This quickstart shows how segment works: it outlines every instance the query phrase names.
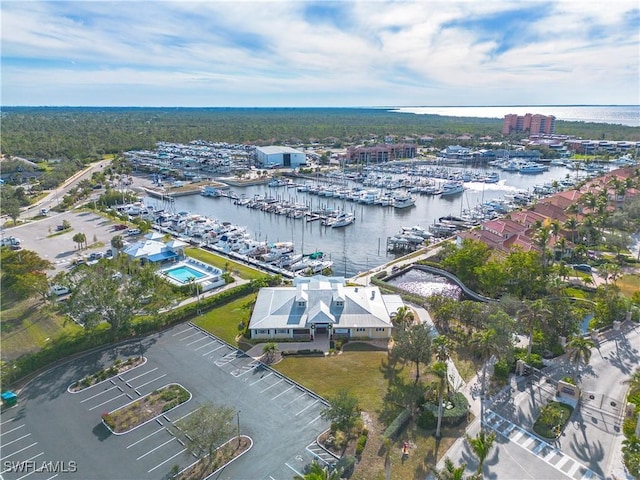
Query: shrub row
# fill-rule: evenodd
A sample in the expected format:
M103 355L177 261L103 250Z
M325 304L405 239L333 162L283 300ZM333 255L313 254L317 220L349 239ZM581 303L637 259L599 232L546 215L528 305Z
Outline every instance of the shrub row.
M462 392L455 392L448 395L448 400L453 404L454 408L450 409L443 409L443 424L450 426L458 425L463 420L467 418L468 410L468 401ZM429 403L425 403L423 406L424 410L430 412L433 416L437 418L438 410L437 404Z
M49 342L47 346L39 351L21 356L2 370L2 384L10 385L61 359L90 350L94 348L101 347L130 338L157 331L194 317L197 313L197 304L193 302L184 306L153 316L145 316L134 319L131 330L114 335L106 323L91 331L83 331L70 335L63 335ZM269 276L230 289L213 296L201 300L199 308L203 311L210 310L257 291L263 284L269 281Z
M303 349L299 350L286 350L281 352L281 356L292 356L296 355L313 356L324 356L324 352L319 349Z
M367 441L367 435L363 434L358 438L355 451L356 456L360 456L362 453L366 445Z
M383 434L383 436L392 440L396 438L407 423L409 421L411 414L409 409L404 409L394 420L387 428Z

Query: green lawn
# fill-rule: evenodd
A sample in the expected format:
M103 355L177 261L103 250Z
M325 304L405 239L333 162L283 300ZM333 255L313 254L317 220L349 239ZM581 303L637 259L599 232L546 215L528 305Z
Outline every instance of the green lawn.
M20 301L12 301L5 303L3 297L3 308L1 315L0 329L2 338L2 359L7 360L12 360L24 354L37 351L44 347L50 341L59 336L80 331L81 327L72 322L65 322L63 317L48 309L42 307L42 303L34 298Z
M236 337L239 333L238 324L244 320L245 324L249 321L251 311L249 305L252 305L258 294L251 294L214 309L198 317L193 323L233 345L237 345Z
M250 280L262 277L267 274L253 268L201 249L200 248L190 247L185 250L186 255L193 258L214 266L223 270L229 269L234 272L241 278Z
M360 406L364 411L375 412L381 409L383 397L387 390L389 371L387 353L378 351L348 351L337 355L321 357L285 357L282 362L275 364L274 368L322 396L326 398L335 395L341 388L346 388L359 399Z
M533 431L544 438L553 439L558 437L568 422L574 408L564 403L556 402L550 402L541 411L533 426Z
M621 293L629 297L632 297L634 293L640 291L640 275L636 274L634 275L625 275L616 281L616 285L621 289Z

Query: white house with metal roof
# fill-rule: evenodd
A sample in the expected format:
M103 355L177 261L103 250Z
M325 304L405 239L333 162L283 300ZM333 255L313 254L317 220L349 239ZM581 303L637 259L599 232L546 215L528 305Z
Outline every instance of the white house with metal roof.
M167 242L163 242L164 235L154 231L145 235L143 240L138 241L124 248L123 253L134 259L147 261L155 263L157 262L174 261L184 257L184 247L189 245L179 240L173 239Z
M291 287L268 287L260 289L249 325L250 334L252 339L309 339L319 334L357 338L383 339L391 336L393 326L390 318L403 303L399 295L382 295L377 286L346 286L344 277L329 277L318 275L311 277L303 277L295 278Z

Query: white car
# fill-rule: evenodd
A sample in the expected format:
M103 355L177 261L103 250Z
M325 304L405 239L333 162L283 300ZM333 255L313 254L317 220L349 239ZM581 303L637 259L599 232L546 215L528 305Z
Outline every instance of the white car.
M60 285L52 285L50 289L51 293L57 296L61 296L70 293L70 289L67 287Z

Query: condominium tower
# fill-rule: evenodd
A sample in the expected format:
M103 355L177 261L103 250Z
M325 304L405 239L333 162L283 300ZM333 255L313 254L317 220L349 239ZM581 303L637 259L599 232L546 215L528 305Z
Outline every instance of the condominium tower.
M555 121L555 116L546 116L538 114L532 114L528 113L523 116L515 114L511 114L505 115L503 125L502 134L507 135L516 132L527 132L530 134L541 134L543 133L550 134L554 133Z

